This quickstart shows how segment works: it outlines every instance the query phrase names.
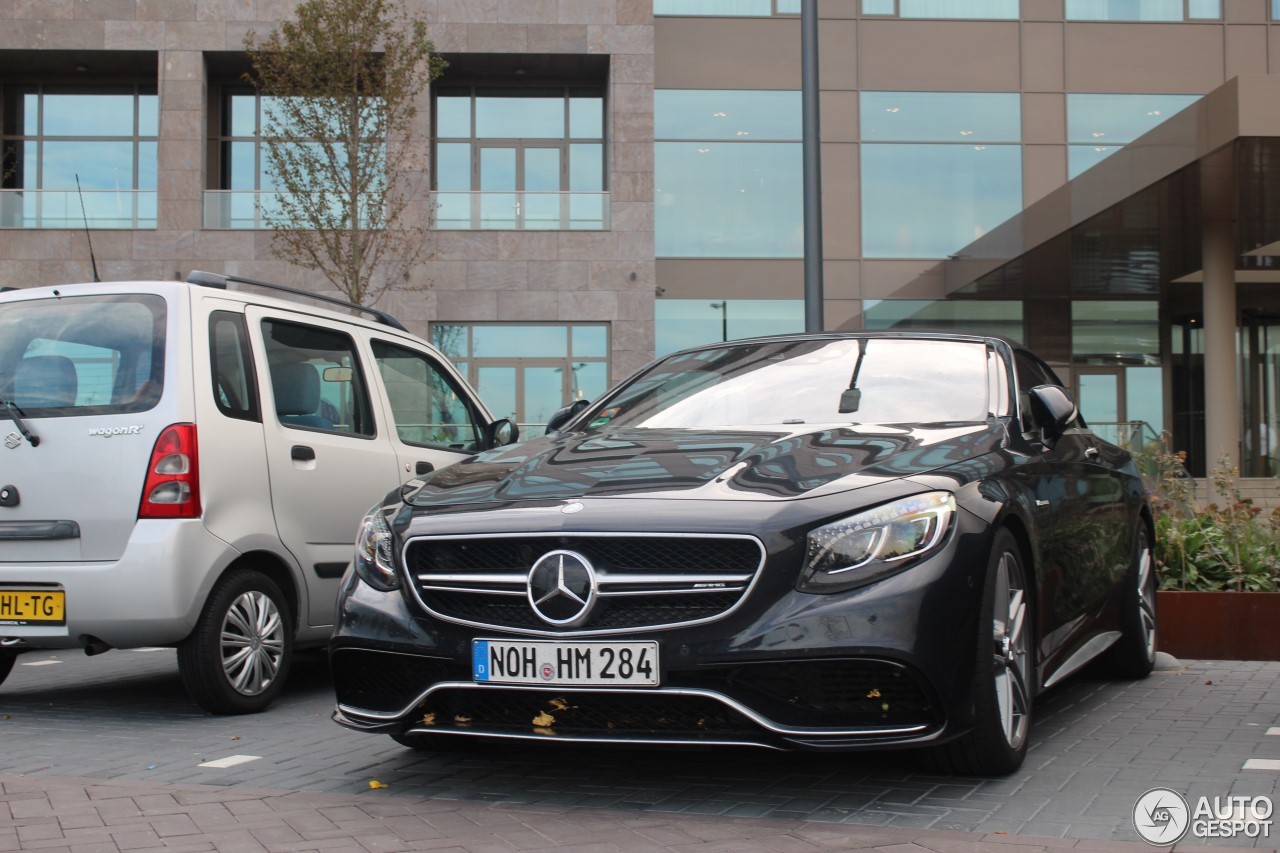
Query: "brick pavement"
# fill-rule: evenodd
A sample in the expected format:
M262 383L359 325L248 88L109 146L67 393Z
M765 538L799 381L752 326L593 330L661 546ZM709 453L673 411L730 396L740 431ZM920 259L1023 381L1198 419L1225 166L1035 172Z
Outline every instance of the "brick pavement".
M0 851L39 850L49 853L100 853L141 850L285 853L367 851L460 851L483 853L554 850L560 853L610 853L772 851L868 850L889 853L973 853L996 850L1006 853L1040 853L1051 850L1138 851L1153 849L1140 842L1111 842L825 824L809 822L678 814L641 814L569 807L539 807L390 796L361 797L236 787L176 786L140 782L0 774Z
M980 849L1004 841L1053 848L1077 846L1084 840L1137 842L1129 817L1138 795L1158 784L1196 795L1264 794L1280 801L1280 772L1243 770L1246 758L1280 759L1280 738L1269 731L1280 724L1280 663L1188 661L1139 682L1114 682L1085 674L1050 692L1039 702L1030 756L1023 770L1004 778L946 777L928 772L908 752L877 755L805 755L754 751L632 750L510 745L466 755L420 755L381 737L348 732L328 721L333 695L320 657L300 662L282 699L266 714L232 718L204 715L182 692L172 651L116 652L90 660L78 653L26 654L0 692L0 773L29 785L61 784L168 793L171 785L191 796L256 799L267 804L336 803L363 810L393 800L399 808L464 815L523 815L571 814L656 827L722 825L829 846L917 844L900 849ZM200 765L241 754L253 759L224 769ZM18 828L0 824L0 852L13 845ZM757 838L740 849L771 849ZM707 850L724 838L699 839ZM810 849L782 840L782 849ZM373 778L390 787L371 791ZM342 798L312 801L312 794Z

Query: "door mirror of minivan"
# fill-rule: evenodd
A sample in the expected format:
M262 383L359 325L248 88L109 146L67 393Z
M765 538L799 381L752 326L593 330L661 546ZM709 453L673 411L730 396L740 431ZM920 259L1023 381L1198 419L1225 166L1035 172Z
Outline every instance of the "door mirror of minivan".
M589 405L589 400L575 400L574 402L555 411L547 423L546 434L551 434L557 431L575 417Z
M509 445L519 440L519 428L510 418L502 418L488 425L485 430L485 445L488 449Z
M1052 437L1060 436L1078 417L1078 408L1065 389L1054 385L1039 385L1030 390L1030 397L1032 412L1036 422Z

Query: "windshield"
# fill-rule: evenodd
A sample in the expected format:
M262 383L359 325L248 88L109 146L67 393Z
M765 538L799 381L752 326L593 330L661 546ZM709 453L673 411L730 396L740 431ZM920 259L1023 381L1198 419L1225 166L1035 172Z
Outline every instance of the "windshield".
M29 417L111 414L142 411L156 405L163 385L165 302L160 296L150 295L65 297L0 303L0 399L14 403Z
M587 422L587 430L613 428L694 429L764 425L852 423L893 424L984 421L990 412L986 345L980 342L890 338L840 338L743 343L678 355L663 360L625 386Z

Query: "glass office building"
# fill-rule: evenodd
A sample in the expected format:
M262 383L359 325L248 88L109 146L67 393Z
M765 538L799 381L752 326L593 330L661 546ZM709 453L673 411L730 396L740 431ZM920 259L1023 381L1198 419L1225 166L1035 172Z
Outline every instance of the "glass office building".
M1272 148L1267 92L1280 55L1280 8L1265 0L820 0L825 323L831 329L935 328L994 332L1024 341L1046 356L1079 395L1098 430L1135 443L1168 429L1198 470L1221 452L1234 452L1247 475L1280 474L1280 301L1273 298ZM448 351L497 409L536 429L560 402L594 396L656 355L700 343L803 328L799 0L564 0L557 2L432 3L427 24L450 67L418 104L422 168L394 178L430 223L430 256L383 305ZM172 278L202 267L324 290L323 282L274 258L266 220L281 191L265 159L260 131L273 106L244 85L243 33L279 22L220 19L219 7L82 0L71 19L39 4L0 5L6 38L0 63L0 287L57 284L91 277L75 176L104 278ZM276 14L279 4L257 4L252 14ZM1230 234L1205 227L1225 217ZM1205 398L1226 389L1230 405Z

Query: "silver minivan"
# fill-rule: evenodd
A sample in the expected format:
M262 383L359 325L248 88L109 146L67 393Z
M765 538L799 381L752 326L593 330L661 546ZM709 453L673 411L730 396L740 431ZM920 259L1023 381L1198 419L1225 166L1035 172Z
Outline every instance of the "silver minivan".
M13 289L0 293L0 682L24 650L82 648L90 655L116 648L177 646L181 676L194 701L214 713L245 713L265 709L283 686L295 648L323 644L332 629L337 587L350 562L357 528L368 507L396 486L484 449L516 440L515 424L493 418L459 373L438 351L381 312L364 310L371 319L227 287L227 276L195 273L189 282L130 282Z

